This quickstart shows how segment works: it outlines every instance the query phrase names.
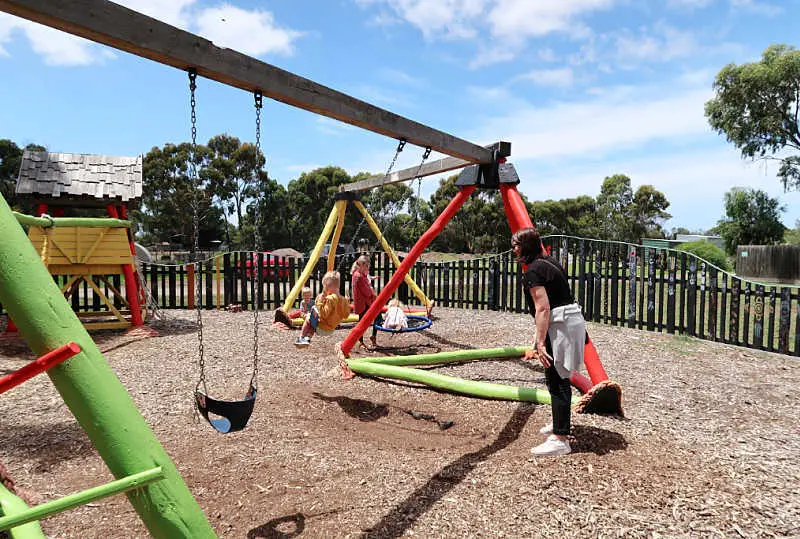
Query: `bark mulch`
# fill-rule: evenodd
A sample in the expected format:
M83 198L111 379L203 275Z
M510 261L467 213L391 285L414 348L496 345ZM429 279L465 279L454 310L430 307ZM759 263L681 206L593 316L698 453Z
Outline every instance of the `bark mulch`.
M106 358L177 465L220 538L325 537L800 537L800 406L796 389L800 383L800 363L791 358L689 338L593 324L588 327L608 373L623 387L626 419L575 414L571 456L533 459L528 450L541 441L538 428L550 420L550 407L456 396L409 384L358 377L344 382L337 367L333 346L347 333L340 329L331 337L316 337L308 349L299 351L292 345L297 332L273 328L271 313L261 314L259 396L250 425L242 432L219 436L193 413L193 392L197 379L197 340L193 312L167 311L168 320L155 323L161 336L146 338L114 331L94 335ZM42 503L113 479L46 376L38 376L0 397L0 460L33 503ZM439 308L431 330L396 336L378 334L380 350L360 354L402 354L529 344L534 321L527 315ZM209 393L220 398L239 399L246 391L251 371L253 332L251 313L204 312L203 321ZM126 499L119 495L45 519L41 525L50 538L148 537L146 530ZM438 367L437 371L478 380L544 387L543 372L537 365L514 359ZM0 340L0 375L17 368L34 357L21 339Z

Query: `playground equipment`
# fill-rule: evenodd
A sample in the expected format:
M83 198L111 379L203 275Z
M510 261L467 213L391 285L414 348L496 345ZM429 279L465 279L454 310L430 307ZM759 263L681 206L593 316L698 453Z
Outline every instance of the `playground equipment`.
M200 279L196 279L195 293L196 297L196 316L198 331L198 355L199 377L195 390L195 402L198 412L218 432L224 434L241 430L245 427L253 411L258 391L257 384L259 353L258 347L259 335L259 319L260 301L256 301L253 311L253 368L248 390L242 400L221 400L209 396L205 376L205 367L202 314L202 288ZM197 74L194 69L189 69L189 82L191 117L191 133L192 155L189 175L194 185L194 191L199 197L200 181L194 162L194 156L197 150L196 107L196 80ZM263 267L263 253L260 253L260 204L257 199L255 206L254 256L259 268ZM193 205L193 258L198 266L199 240L199 201L195 199ZM262 101L262 94L257 90L254 94L256 117L256 149L260 157L260 132ZM256 271L256 283L259 297L261 296L263 275L262 271ZM253 175L258 179L258 158Z
M375 322L373 325L378 330L394 334L412 332L428 329L432 324L432 320L426 316L416 315L407 315L408 327L402 328L392 328L386 327Z
M42 355L71 341L79 346L82 352L46 372L115 477L122 479L160 467L163 478L142 489L127 492L128 498L154 538L214 538L214 532L174 466L50 276L37 253L20 228L4 199L0 198L0 300L35 353ZM41 0L0 0L0 10L103 44L251 92L256 91L275 100L450 156L434 162L358 182L351 191L436 174L478 164L492 174L503 158L511 154L508 142L483 147L392 113L227 48L217 47L210 41L141 14L108 0L81 0L76 8L76 2ZM396 271L395 275L365 316L350 333L341 347L344 356L375 318L378 310L398 287L421 252L475 188L477 183L465 185ZM591 379L577 379L588 391L597 389L607 377L596 355L586 355ZM525 208L516 189L504 202L513 231L531 222L524 212L509 211L509 204ZM17 514L22 510L18 504L3 504L3 511ZM199 339L201 368L203 341ZM257 358L257 339L254 351Z
M2 380L6 390L39 372L46 373L114 476L126 484L107 485L103 490L111 494L122 492L129 486L139 490L127 491L128 498L154 537L215 537L214 532L171 461L122 385L66 300L4 199L0 196L0 253L0 301L18 326L20 334L34 352L42 357ZM20 524L52 513L53 505L30 512L22 501L13 497L6 488L0 491L2 527L11 526L12 537L25 532L32 534L39 528L36 524ZM138 489L142 484L142 473L161 468L147 489ZM74 502L87 503L85 498L67 499L64 510ZM84 225L85 220L64 218L66 223ZM37 224L39 218L25 216L22 220L35 219Z
M361 201L357 192L352 191L348 192L340 191L334 195L335 202L321 234L312 250L308 261L299 278L289 293L283 305L275 311L274 320L289 327L299 325L295 322L298 316L289 314L303 287L307 283L319 261L323 250L329 245L329 254L327 261L327 271L335 270L335 258L330 253L335 253L340 240L345 221L347 208L351 204L361 213L362 217L354 235L354 241L365 221L374 234L384 251L392 261L396 269L400 265L401 261L384 236L380 228ZM404 281L422 304L422 309L409 308L409 312L424 310L426 315L430 316L433 304L410 276L406 274ZM405 140L401 138L387 171L384 175L384 179L388 178L391 173L398 156L406 144ZM421 170L430 153L430 148L426 148L417 170ZM359 320L356 315L355 321Z
M24 221L30 226L29 237L51 274L68 276L62 291L68 299L85 283L108 311L80 312L79 316L88 329L115 329L142 325L144 321L142 309L143 291L135 270L136 252L127 216L127 204L136 202L141 196L142 158L44 152L24 151L15 193L36 202L36 216L46 218ZM62 216L66 208L93 208L104 207L109 217L118 221L104 219L77 221L53 220L46 215L49 210L56 217ZM111 281L116 275L124 280L125 295ZM97 283L102 282L110 293L106 296Z
M501 146L496 149L496 160L488 165L474 165L463 169L456 183L460 190L431 226L419 239L388 283L382 288L375 301L340 345L339 360L345 379L351 378L355 372L364 372L364 365L357 365L358 370L352 368L348 355L358 340L376 319L380 306L387 302L423 251L445 226L476 188L500 190L506 215L512 234L521 229L533 226L524 203L516 188L519 183L519 178L512 164L504 162L511 149ZM590 379L576 372L569 381L585 395L576 407L577 412L622 413L621 400L621 389L619 385L609 380L587 332L584 356ZM351 188L361 189L360 185Z

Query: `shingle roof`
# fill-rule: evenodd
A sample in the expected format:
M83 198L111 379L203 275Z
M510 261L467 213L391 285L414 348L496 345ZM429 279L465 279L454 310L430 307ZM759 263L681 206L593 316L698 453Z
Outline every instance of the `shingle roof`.
M99 199L121 200L123 202L139 199L142 194L142 156L126 157L30 151L26 150L23 154L22 162L16 187L16 193L57 197L91 197Z

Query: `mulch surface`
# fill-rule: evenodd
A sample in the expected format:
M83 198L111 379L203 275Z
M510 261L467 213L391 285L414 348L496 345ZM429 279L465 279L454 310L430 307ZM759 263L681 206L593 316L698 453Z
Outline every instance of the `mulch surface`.
M550 407L453 395L405 383L359 377L342 381L333 348L347 330L313 340L309 349L297 350L292 344L298 332L273 328L271 312L261 314L259 381L260 393L251 422L244 431L219 436L193 412L193 393L198 375L194 312L167 311L168 320L155 322L160 336L105 331L94 335L110 364L177 465L218 535L225 538L354 537L800 537L800 362L791 358L688 338L592 324L588 327L608 373L623 387L626 419L573 414L573 455L533 459L528 450L543 439L537 429L550 420ZM0 396L0 460L32 503L42 503L113 479L46 376L39 376ZM354 351L354 356L406 354L529 344L534 324L528 315L438 309L431 330L395 336L380 333L378 351ZM250 313L203 312L208 391L218 398L241 399L251 375L254 319ZM147 531L124 496L116 496L45 519L41 523L48 537L71 538L148 537ZM443 366L436 371L472 379L539 387L545 384L540 366L517 359ZM0 375L17 368L34 357L21 339L0 340Z

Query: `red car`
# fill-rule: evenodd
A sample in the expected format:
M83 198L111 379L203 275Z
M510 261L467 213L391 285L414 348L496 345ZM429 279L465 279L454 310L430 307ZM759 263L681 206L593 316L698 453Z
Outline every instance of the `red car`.
M263 253L262 279L273 280L276 274L281 279L288 279L289 275L289 265L288 260L284 257L278 256L268 252ZM251 277L255 275L253 269L258 263L258 253L249 252L245 254L245 259L239 263L241 268L244 263L244 273L247 277Z

